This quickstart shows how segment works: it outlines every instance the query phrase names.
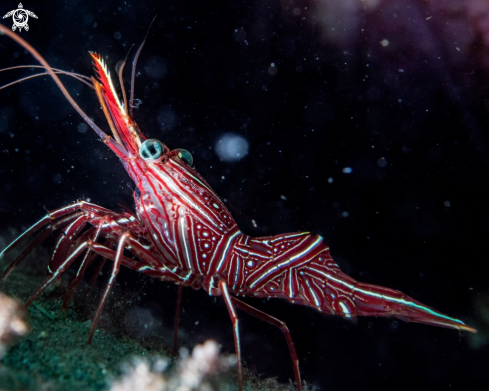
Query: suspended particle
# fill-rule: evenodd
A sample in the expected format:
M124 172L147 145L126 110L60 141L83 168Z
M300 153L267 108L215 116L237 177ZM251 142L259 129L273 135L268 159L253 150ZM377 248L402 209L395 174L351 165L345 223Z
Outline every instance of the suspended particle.
M383 157L382 157L377 160L377 165L380 167L386 167L387 165L387 160Z
M227 133L220 138L217 142L215 146L215 150L220 159L224 160L229 162L238 161L248 154L249 144L247 140L243 137L239 135L231 133Z

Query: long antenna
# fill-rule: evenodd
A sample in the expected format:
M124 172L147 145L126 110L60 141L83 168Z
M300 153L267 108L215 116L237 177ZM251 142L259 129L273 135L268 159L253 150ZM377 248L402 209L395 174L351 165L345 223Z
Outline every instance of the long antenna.
M135 78L136 66L138 58L147 38L148 35L152 25L157 16L158 15L155 15L148 28L147 32L143 41L139 47L136 53L132 63L131 85L130 94L129 109L130 117L132 120L133 114L134 91Z
M102 131L91 119L79 106L74 100L56 74L56 73L39 53L28 43L23 39L8 29L4 26L0 24L0 34L4 34L8 36L13 40L26 49L46 70L53 79L65 97L73 107L85 121L98 135L104 142L109 136Z
M123 80L123 70L127 61L128 56L134 45L132 45L123 61L119 61L116 65L116 71L118 75L119 81L120 86L122 91L124 103L124 107L127 114L128 111L128 105L126 93Z
M123 146L118 143L111 137L101 130L94 122L79 106L69 93L55 72L41 55L28 43L22 38L1 24L0 25L0 35L6 35L25 49L36 59L49 74L57 85L67 100L83 119L97 134L106 145L110 148L121 158L127 158L127 152Z

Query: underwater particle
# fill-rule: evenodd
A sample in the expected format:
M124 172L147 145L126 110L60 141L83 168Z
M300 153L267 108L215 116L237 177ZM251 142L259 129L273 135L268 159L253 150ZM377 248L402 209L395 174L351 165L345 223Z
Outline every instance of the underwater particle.
M349 216L349 212L345 211L341 213L341 216L346 218L347 217Z
M353 171L351 167L344 167L342 170L343 173L348 174L352 173Z
M389 44L389 40L385 39L384 39L380 42L383 47L387 47Z
M451 202L447 200L448 201L444 201L444 206L446 207L450 207L451 206Z
M328 181L329 184L332 184L334 180L333 177L329 177L327 181Z
M233 32L233 37L236 41L240 42L245 40L246 38L246 32L244 28L242 27L238 28L236 28Z
M176 115L174 111L171 107L167 106L165 106L161 109L160 109L157 115L157 121L160 127L163 131L167 130L171 128L175 125L176 121Z
M215 150L217 154L221 160L231 162L238 161L248 154L249 144L247 140L243 137L239 135L232 133L227 133L220 138L216 143Z
M121 38L121 33L119 32L115 32L114 34L114 38L119 39Z
M8 127L8 120L1 112L0 114L0 133L4 132Z
M136 338L143 338L151 334L156 326L156 322L151 312L147 309L136 307L128 312L124 320L124 327L128 333L130 335Z
M52 180L54 183L58 183L58 184L62 182L63 180L63 178L61 174L57 173L52 176Z
M268 68L268 73L273 76L277 74L278 70L275 63L272 62Z
M387 160L383 157L382 157L377 160L377 165L380 167L386 167L387 165Z
M87 124L83 122L84 123L79 123L77 127L78 132L82 133L83 134L87 132L88 128Z
M0 133L1 133L7 130L9 126L10 118L11 120L14 116L14 112L11 108L7 107L4 107L0 108Z
M0 293L0 359L5 355L7 345L11 343L14 338L26 334L29 330L28 326L24 320L25 312L22 305L12 298L4 294Z
M155 79L162 79L168 72L168 67L167 63L165 59L159 56L153 56L144 64L144 69L147 75Z

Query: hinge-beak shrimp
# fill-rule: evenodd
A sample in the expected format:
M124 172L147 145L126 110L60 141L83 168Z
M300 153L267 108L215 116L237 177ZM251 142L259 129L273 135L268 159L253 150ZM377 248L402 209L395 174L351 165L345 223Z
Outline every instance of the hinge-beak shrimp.
M323 313L353 319L359 316L379 316L472 332L477 331L459 320L443 314L394 289L359 282L343 273L330 255L330 249L321 236L307 232L296 232L263 237L250 237L240 231L231 213L205 180L193 167L193 156L184 149L170 149L159 140L145 137L133 119L134 81L133 75L129 100L124 92L121 99L116 92L107 65L99 54L90 52L97 75L91 79L52 68L34 48L10 30L0 25L0 32L8 36L30 52L53 79L72 106L117 157L135 184L134 199L136 206L134 213L112 211L90 202L82 201L53 210L27 230L2 251L0 258L27 239L31 240L20 254L2 274L3 280L30 251L55 231L61 232L48 265L46 282L24 303L27 308L77 260L81 259L80 269L70 286L63 307L67 304L86 269L98 255L112 261L112 270L92 323L88 343L92 342L96 326L121 265L155 278L177 284L180 292L182 287L203 288L209 295L223 297L232 322L237 365L239 391L243 390L238 316L237 308L279 328L284 334L290 353L297 390L302 390L298 359L290 333L285 323L239 300L238 295L265 298L280 298L293 303L312 307ZM79 107L58 77L59 72L71 75L93 87L108 122L112 135L107 134ZM123 92L122 67L117 71ZM130 251L136 259L125 256L124 251Z

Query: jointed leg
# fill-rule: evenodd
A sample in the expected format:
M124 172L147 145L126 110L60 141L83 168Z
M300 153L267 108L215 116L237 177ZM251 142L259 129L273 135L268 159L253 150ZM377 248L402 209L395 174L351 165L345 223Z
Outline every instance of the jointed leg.
M63 303L62 308L65 312L69 304L70 300L83 276L86 269L96 257L98 255L95 253L91 253L89 248L86 253L81 263L77 273L75 277L71 282L69 286ZM78 238L77 243L81 243L87 240L92 234L94 229L95 231L92 238L91 237L92 242L96 242L100 236L101 228L108 218L107 216L104 216L99 222L96 228L94 227L85 232L82 236Z
M91 344L96 327L102 311L104 305L107 299L116 277L119 271L123 252L125 247L125 244L130 235L131 234L126 233L122 235L119 241L116 256L114 262L110 279L106 286L105 290L101 299L95 316L92 322L92 325L88 341L88 344Z
M5 280L8 276L15 268L33 249L44 241L50 234L63 226L71 223L83 214L83 212L79 212L62 218L48 225L41 234L31 241L31 242L11 264L7 268L3 273L0 280ZM20 243L23 239L28 237L40 228L39 224L47 218L43 218L40 222L37 223L22 234L0 253L0 258L1 258ZM49 220L45 223L49 222Z
M12 261L2 274L0 278L0 282L4 281L8 276L15 268L26 256L30 254L31 251L45 240L52 232L48 230L45 230L28 245L14 261Z
M35 246L40 244L51 233L61 228L68 226L84 216L85 216L85 222L97 224L99 219L108 216L120 223L124 219L124 226L131 231L137 231L139 223L130 214L113 212L100 206L83 201L80 201L73 204L48 212L48 214L24 232L18 237L0 253L0 259L14 248L18 246L24 239L31 236L44 227L44 231L34 239L10 265L4 272L0 280L4 280L17 265L32 251ZM62 236L57 243L65 247L72 242L66 238L64 241ZM50 264L52 269L56 268L56 262L52 258ZM67 257L69 249L59 250L60 254L64 252ZM63 260L58 257L59 262Z
M293 365L294 373L296 384L297 391L301 391L301 382L299 368L299 363L297 354L294 345L290 332L288 328L284 322L273 317L243 302L234 297L231 297L231 300L236 307L278 328L283 332L286 339L290 354Z
M220 280L218 284L227 307L231 320L233 324L233 331L235 347L235 350L237 358L238 387L238 391L242 391L242 372L241 353L239 337L238 319L233 303L232 298L229 293L226 282L224 280Z

